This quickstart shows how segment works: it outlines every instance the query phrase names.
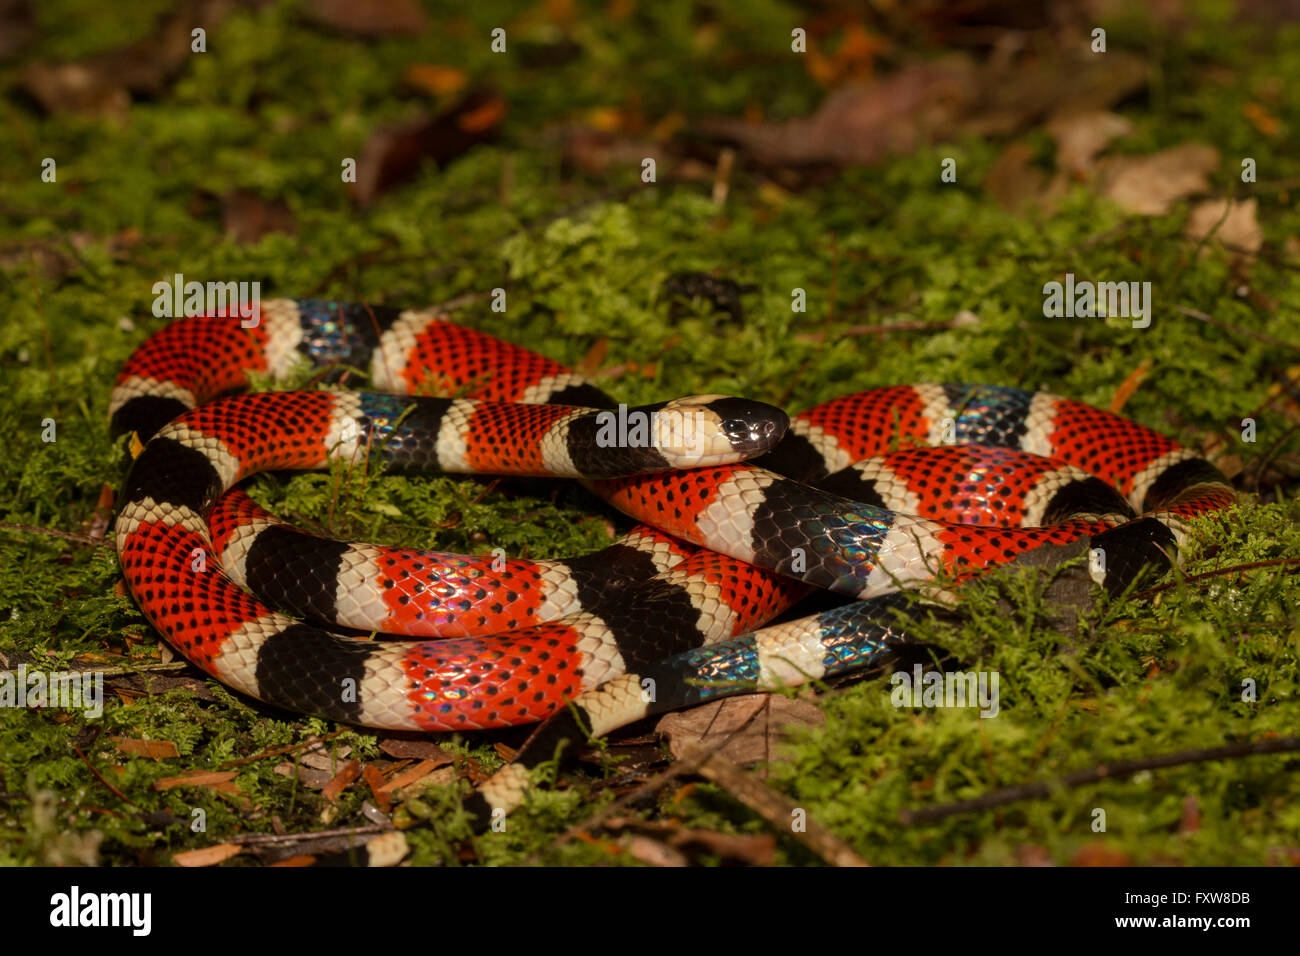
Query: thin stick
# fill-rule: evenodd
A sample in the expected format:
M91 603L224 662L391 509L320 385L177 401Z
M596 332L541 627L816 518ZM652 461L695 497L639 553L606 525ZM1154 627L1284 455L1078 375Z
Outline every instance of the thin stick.
M699 773L725 789L730 795L762 817L775 828L790 830L792 836L826 862L834 866L864 867L870 865L829 829L807 816L806 811L802 831L794 829L792 825L796 811L801 810L785 797L733 763L716 754L707 754L699 766Z
M1187 577L1180 578L1176 581L1168 582L1132 594L1132 598L1140 598L1171 589L1185 583L1189 583L1238 571L1244 571L1264 567L1293 565L1300 564L1300 558L1274 559L1236 565Z
M298 842L347 836L375 834L393 831L395 827L374 824L351 828L339 828L332 830L291 834L265 834L261 833L236 835L225 838L223 842L241 845L260 845Z
M75 745L72 745L72 749L86 765L97 779L111 792L121 800L139 809L144 809L128 797L119 789L107 780L102 774L90 761L82 750Z
M976 798L913 811L903 810L899 816L904 825L933 821L956 815L976 812L1023 800L1048 797L1056 790L1076 787L1112 778L1126 777L1143 770L1240 757L1300 751L1300 737L1287 737L1258 741L1251 741L1212 748L1184 750L1172 753L1105 764L1063 776L1052 781L1043 781L1000 789Z
M111 547L111 544L102 538L94 538L88 535L54 529L9 522L0 522L0 530L9 530L55 537L94 547Z
M1300 352L1300 345L1273 337L1268 335L1232 326L1196 309L1182 306L1175 306L1174 311L1192 318L1214 325L1227 331L1247 336L1262 342Z

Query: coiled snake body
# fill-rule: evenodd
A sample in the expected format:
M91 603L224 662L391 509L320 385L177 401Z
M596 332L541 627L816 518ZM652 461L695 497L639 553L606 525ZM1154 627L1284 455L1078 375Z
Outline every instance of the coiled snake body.
M1091 580L1119 594L1142 568L1169 562L1190 518L1227 506L1234 496L1219 472L1192 452L1136 423L1067 399L1000 386L923 384L882 388L834 400L792 418L768 405L719 396L701 396L616 413L604 393L549 359L450 322L443 315L318 300L265 301L251 329L228 317L182 318L153 335L127 360L110 400L113 432L132 435L136 456L119 502L116 543L128 588L147 617L182 655L225 684L275 705L366 726L413 730L473 729L534 722L575 701L558 720L600 733L645 715L724 694L803 683L867 664L900 640L891 592L940 579L946 583L1011 562L1053 566L1088 555L1058 587L1065 600L1080 600ZM525 561L339 543L295 530L261 510L233 486L258 470L316 468L369 455L398 467L454 472L575 477L642 525L602 553L567 560ZM269 392L219 397L247 386L250 373L284 378L303 359L317 366L367 369L375 392ZM815 586L860 599L821 614L763 628ZM602 428L641 416L643 440L602 440ZM328 624L407 635L410 640L378 642L339 634ZM506 784L487 803L509 803Z

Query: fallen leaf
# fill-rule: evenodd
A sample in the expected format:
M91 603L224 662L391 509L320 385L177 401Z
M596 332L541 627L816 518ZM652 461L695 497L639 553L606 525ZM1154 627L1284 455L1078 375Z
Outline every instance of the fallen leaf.
M162 15L149 35L134 44L72 62L55 63L33 62L23 72L22 83L48 113L73 112L120 116L128 109L131 93L153 95L161 91L166 82L188 62L192 54L192 31L199 27L210 33L235 5L230 0L201 0L191 3L182 3L172 12Z
M304 9L309 19L341 33L368 38L415 35L423 32L428 22L425 12L416 0L366 0L362 3L355 0L309 0Z
M642 137L623 136L586 126L572 126L561 131L561 153L565 163L585 173L593 175L601 173L617 162L639 172L641 162L647 158L654 158L659 176L667 175L665 151L661 143Z
M630 856L648 865L662 867L687 867L690 862L686 856L679 851L657 840L641 835L631 835L622 842L623 847Z
M127 738L119 736L111 736L110 740L124 753L162 759L171 758L181 756L174 742Z
M679 761L687 749L698 746L710 751L721 744L719 755L736 764L747 764L770 759L784 728L792 726L818 726L825 722L825 715L811 703L778 695L753 694L729 698L665 716L656 724L656 732L667 736L670 752Z
M382 785L376 793L392 794L432 777L440 765L437 761L425 760L399 773ZM446 773L441 776L427 781L429 783L440 783L447 782L455 777L455 768L445 767Z
M705 130L738 142L760 161L769 165L870 164L890 154L909 152L943 130L950 131L955 118L974 100L974 67L963 58L944 61L913 64L870 84L851 84L832 91L813 117L758 125L735 119L718 119L704 123Z
M176 776L160 778L153 783L153 790L160 791L179 786L219 786L233 781L238 774L233 771L197 771L192 773Z
M423 115L401 126L381 130L373 134L363 149L357 165L357 182L349 184L354 201L363 208L381 194L416 178L422 166L429 162L442 166L461 155L475 145L490 140L505 113L505 101L495 94L479 91L468 95L452 108L431 118Z
M346 745L332 749L326 741L316 740L311 745L300 752L298 756L298 762L304 766L319 770L328 771L332 776L337 770L340 762L351 754L351 747Z
M1103 842L1095 841L1085 845L1075 854L1071 861L1071 865L1082 867L1114 867L1131 865L1131 860L1127 854L1122 851Z
M1047 130L1057 145L1057 168L1076 176L1081 176L1092 169L1096 157L1114 140L1131 132L1133 126L1127 119L1112 112L1096 110L1056 116L1047 123Z
M333 801L339 796L353 783L362 776L362 766L360 761L355 759L348 762L323 789L321 793L326 800Z
M216 865L243 852L243 848L235 844L220 844L196 850L180 852L173 855L172 860L176 865L186 867L203 867Z
M1029 145L1021 140L1007 144L994 162L985 180L985 187L999 204L1008 211L1014 211L1028 203L1041 197L1046 187L1047 177L1046 172L1032 165L1033 151Z
M1263 245L1263 234L1257 219L1257 200L1252 198L1247 200L1212 199L1203 201L1194 206L1188 219L1185 231L1190 238L1198 240L1207 238L1233 251L1256 254Z
M443 750L438 744L427 740L412 740L401 738L386 738L379 742L379 749L384 753L397 759L413 759L437 762L439 766L454 762L456 755Z
M1243 114L1262 135L1272 138L1278 135L1280 128L1280 122L1274 117L1260 103L1250 102L1241 107Z
M403 80L408 86L438 96L454 94L463 88L468 81L467 75L461 70L455 67L432 64L413 64L404 71Z
M273 772L285 776L296 776L301 784L309 789L316 790L322 790L333 779L334 774L328 771L301 765L296 766L287 760L278 764L273 768Z
M297 228L296 219L285 200L264 200L256 194L245 190L235 190L222 197L222 215L225 234L239 244L253 244L269 233L295 233Z
M383 775L373 764L366 764L363 769L363 777L380 807L384 811L390 810L392 801L391 794L380 792L385 782Z
M602 822L602 827L611 833L628 830L657 838L654 842L679 850L711 853L725 859L734 860L754 865L769 865L775 855L776 841L772 834L733 835L700 829L688 829L675 822L648 821L633 817L611 817Z
M1054 865L1050 852L1043 846L1031 844L1024 844L1016 848L1016 856L1018 864L1025 867L1049 867Z
M702 130L742 144L758 161L776 167L822 164L869 165L888 155L909 152L919 146L964 135L1003 136L1031 127L1048 116L1103 111L1146 84L1148 66L1141 57L1117 51L1102 57L1081 54L1072 48L1027 48L1023 53L978 63L963 55L905 65L893 73L869 83L852 83L835 89L811 117L784 122L759 124L730 118L705 121Z
M1153 216L1164 215L1177 200L1209 190L1208 174L1218 167L1220 159L1218 150L1206 144L1186 143L1149 156L1135 157L1115 157L1102 160L1098 165L1097 177L1102 193L1130 212Z

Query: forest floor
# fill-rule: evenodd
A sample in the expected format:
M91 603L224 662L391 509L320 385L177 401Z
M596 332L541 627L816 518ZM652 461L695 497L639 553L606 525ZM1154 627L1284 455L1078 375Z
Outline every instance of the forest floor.
M1078 21L988 25L950 18L938 2L867 22L829 5L813 16L784 3L476 3L441 21L412 3L375 3L370 20L333 3L48 3L0 32L28 42L0 51L0 672L103 670L104 711L0 706L0 863L253 864L344 850L396 820L415 864L819 863L846 851L874 864L1300 864L1300 753L1231 754L1155 767L1168 754L1292 739L1300 725L1300 501L1300 25L1222 3L1161 3L1150 16L1116 3L1079 4ZM1241 490L1241 506L1197 522L1180 572L1058 630L1039 600L1043 578L1000 574L963 588L962 625L928 625L920 636L966 668L1000 675L1000 712L893 707L886 672L795 698L745 698L676 726L673 746L712 725L744 726L728 753L762 797L722 773L682 772L651 723L615 734L492 833L472 837L457 796L504 761L528 729L417 739L296 717L231 693L173 655L123 592L108 519L123 457L107 436L107 397L120 364L156 328L154 284L175 275L260 282L261 296L314 296L412 307L460 299L454 318L583 370L629 404L703 392L748 396L797 411L838 395L885 384L962 380L1043 389L1118 410L1209 456ZM628 522L582 490L528 482L336 473L256 478L249 490L276 513L329 535L462 552L557 558L598 549ZM1065 278L1151 283L1150 320L1045 315L1044 285ZM666 278L697 271L752 286L731 312L666 292ZM917 818L914 813L1040 781L1050 786L1031 798ZM1060 777L1125 760L1139 762L1116 776L1061 784ZM770 818L801 814L830 832L829 844ZM489 308L492 289L506 289L505 313ZM358 159L358 183L342 182L347 159Z

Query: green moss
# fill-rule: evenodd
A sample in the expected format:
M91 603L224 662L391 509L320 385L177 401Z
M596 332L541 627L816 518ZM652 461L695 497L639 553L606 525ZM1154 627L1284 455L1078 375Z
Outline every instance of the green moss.
M1228 256L1181 240L1187 209L1137 221L1077 185L1050 215L1008 216L982 187L1001 144L970 140L940 144L776 201L742 161L725 208L710 201L708 183L640 184L634 166L577 179L559 170L550 131L596 107L639 108L645 116L735 114L758 102L771 119L809 113L822 95L788 51L796 8L775 1L716 9L712 23L690 2L640 5L625 23L583 9L570 31L587 55L559 66L530 66L529 50L563 35L555 25L486 2L442 19L426 37L361 45L305 24L294 3L237 9L159 97L135 103L124 121L30 112L18 97L0 98L0 370L0 521L78 532L90 529L101 487L119 484L120 454L106 437L106 400L117 368L160 320L151 317L152 283L175 272L260 279L264 296L314 294L414 306L507 285L507 315L471 305L460 319L571 364L604 338L608 364L649 363L654 371L601 382L629 403L707 391L742 394L799 409L852 390L906 381L962 380L1042 387L1104 406L1143 361L1152 368L1124 412L1192 446L1216 434L1250 467L1275 446L1297 447L1270 386L1296 354L1174 312L1188 305L1232 327L1300 343L1295 263L1272 253L1251 265L1250 286L1277 302L1267 313L1235 291L1242 281ZM996 576L966 589L962 628L931 625L924 635L967 665L1001 674L1002 714L994 721L963 711L893 709L883 677L822 696L827 725L799 735L767 780L875 863L1012 863L1030 845L1063 863L1100 838L1138 863L1270 863L1295 842L1300 791L1294 755L1180 766L935 823L900 826L898 813L1119 759L1295 732L1298 577L1277 567L1211 577L1103 609L1074 636L1053 629L1036 601L1043 582ZM237 765L241 800L196 786L154 790L158 778L223 765L337 729L269 711L211 684L212 701L181 688L133 700L111 699L98 722L73 712L0 709L0 863L50 863L89 853L112 863L153 862L248 831L320 829L326 801L273 769L283 756ZM1256 195L1270 254L1300 231L1295 196L1300 93L1297 30L1284 27L1264 54L1249 31L1210 17L1175 47L1141 20L1114 24L1110 38L1153 59L1151 95L1124 108L1135 129L1116 150L1144 154L1196 138L1222 152L1216 192ZM458 551L540 557L585 553L606 543L613 514L584 492L531 483L335 473L258 478L251 491L273 511L329 533ZM156 637L128 599L113 595L119 571L108 548L0 528L0 655L36 667L157 664ZM439 105L400 91L401 70L422 61L454 66L502 91L512 108L500 138L357 213L337 174L377 127ZM556 838L610 798L572 771L563 790L541 794L500 833L471 839L450 787L426 793L433 820L409 832L416 862L454 864L468 848L485 864L629 862L600 844ZM1288 485L1274 504L1251 504L1199 523L1186 574L1300 555L1299 508ZM1152 281L1157 301L1153 327L1139 331L1118 320L1043 320L1041 285L1065 273ZM162 3L121 10L66 1L37 5L47 34L34 54L63 58L116 48L145 36ZM755 285L742 323L697 307L674 317L659 288L679 270L711 270ZM768 827L712 784L667 803L677 784L633 809L700 827L764 833ZM239 246L223 237L217 196L235 188L288 202L298 231ZM181 757L162 761L122 755L109 736L173 741ZM329 826L362 825L360 786L329 810ZM1262 137L1242 110L1262 100L1284 132ZM922 321L934 330L850 335L851 326ZM499 763L488 734L457 743L487 768ZM375 735L348 731L330 743L374 758ZM495 56L481 39L498 24L511 29L510 52ZM944 186L935 175L943 156L959 157L960 183ZM810 852L783 834L780 860L808 863ZM1241 156L1257 159L1259 187L1237 181ZM1200 807L1199 830L1178 827L1189 797ZM942 326L963 308L979 315L975 327ZM122 802L72 749L73 744L133 805ZM58 183L39 181L44 157L58 160ZM1257 418L1257 442L1240 442L1240 420ZM807 312L791 313L793 289L806 290ZM1258 702L1240 700L1245 678L1258 683ZM1095 808L1107 813L1105 838L1091 830ZM206 832L189 829L195 807L207 812ZM44 419L56 420L57 442L41 441ZM0 83L12 90L20 65L9 64Z

